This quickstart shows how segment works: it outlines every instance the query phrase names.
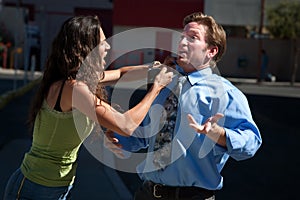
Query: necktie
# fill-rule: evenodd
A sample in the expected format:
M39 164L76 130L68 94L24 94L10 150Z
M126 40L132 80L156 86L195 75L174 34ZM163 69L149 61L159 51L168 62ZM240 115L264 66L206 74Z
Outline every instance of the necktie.
M163 112L162 116L161 125L162 129L160 131L156 136L154 147L154 154L153 163L156 168L160 169L164 169L171 161L171 147L174 129L175 127L177 114L178 104L178 98L180 97L181 93L182 87L186 80L186 76L180 76L178 79L177 83L173 90L174 92L170 91L170 95L167 98L164 104L165 112Z

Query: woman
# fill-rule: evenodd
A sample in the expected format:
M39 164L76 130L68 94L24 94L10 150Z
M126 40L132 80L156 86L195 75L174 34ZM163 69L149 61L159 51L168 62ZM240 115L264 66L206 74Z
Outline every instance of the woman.
M51 53L48 59L41 84L30 112L29 123L33 125L33 141L30 151L26 153L20 168L11 176L6 188L4 199L67 199L71 196L69 192L74 182L76 167L77 153L84 139L90 134L96 123L121 135L130 136L142 121L154 100L162 88L166 86L172 79L172 72L166 72L165 66L157 76L151 89L140 103L124 113L118 112L107 103L103 86L101 82L113 81L118 79L125 73L134 69L137 72L146 70L145 66L130 67L104 72L105 57L110 47L106 41L98 18L91 16L78 16L69 19L63 24L61 30L53 41Z

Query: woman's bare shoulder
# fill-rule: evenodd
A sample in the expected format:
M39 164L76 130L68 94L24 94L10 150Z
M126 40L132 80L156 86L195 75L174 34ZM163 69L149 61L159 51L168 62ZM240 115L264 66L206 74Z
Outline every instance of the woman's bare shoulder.
M75 97L73 96L84 98L90 98L94 96L94 95L90 90L86 83L82 82L83 81L72 80L68 80L67 82L66 80L65 89L66 89L65 92L66 92L68 96Z
M69 88L69 89L73 89L79 87L84 88L88 88L87 84L82 81L74 80L67 80L65 84L65 86Z

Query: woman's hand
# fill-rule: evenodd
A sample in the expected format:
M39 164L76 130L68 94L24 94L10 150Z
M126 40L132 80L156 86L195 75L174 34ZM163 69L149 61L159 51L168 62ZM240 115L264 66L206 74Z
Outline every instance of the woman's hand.
M118 157L121 158L125 158L125 156L122 150L122 146L119 142L119 140L115 137L114 132L108 129L109 130L105 131L104 142L104 146L112 152Z
M153 63L148 67L151 68L158 68L162 67L162 64L158 61L153 61Z
M163 64L169 66L167 67L172 67L170 68L175 69L176 67L176 62L175 64L176 58L171 56L167 56L164 61Z
M154 84L153 82L154 87L158 87L159 91L160 90L170 83L172 80L173 76L173 72L167 72L167 67L163 65L163 66L161 70L157 76L155 77Z

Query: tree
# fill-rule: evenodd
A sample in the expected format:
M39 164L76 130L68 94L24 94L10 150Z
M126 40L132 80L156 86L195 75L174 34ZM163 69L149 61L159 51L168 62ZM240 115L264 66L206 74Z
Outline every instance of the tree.
M294 56L294 63L292 73L291 81L291 85L293 85L295 81L298 65L298 56L300 52L300 48L297 44L300 37L300 2L284 0L276 5L267 9L267 15L268 25L267 27L271 35L275 38L285 39L289 39L293 40L294 50L295 51Z

